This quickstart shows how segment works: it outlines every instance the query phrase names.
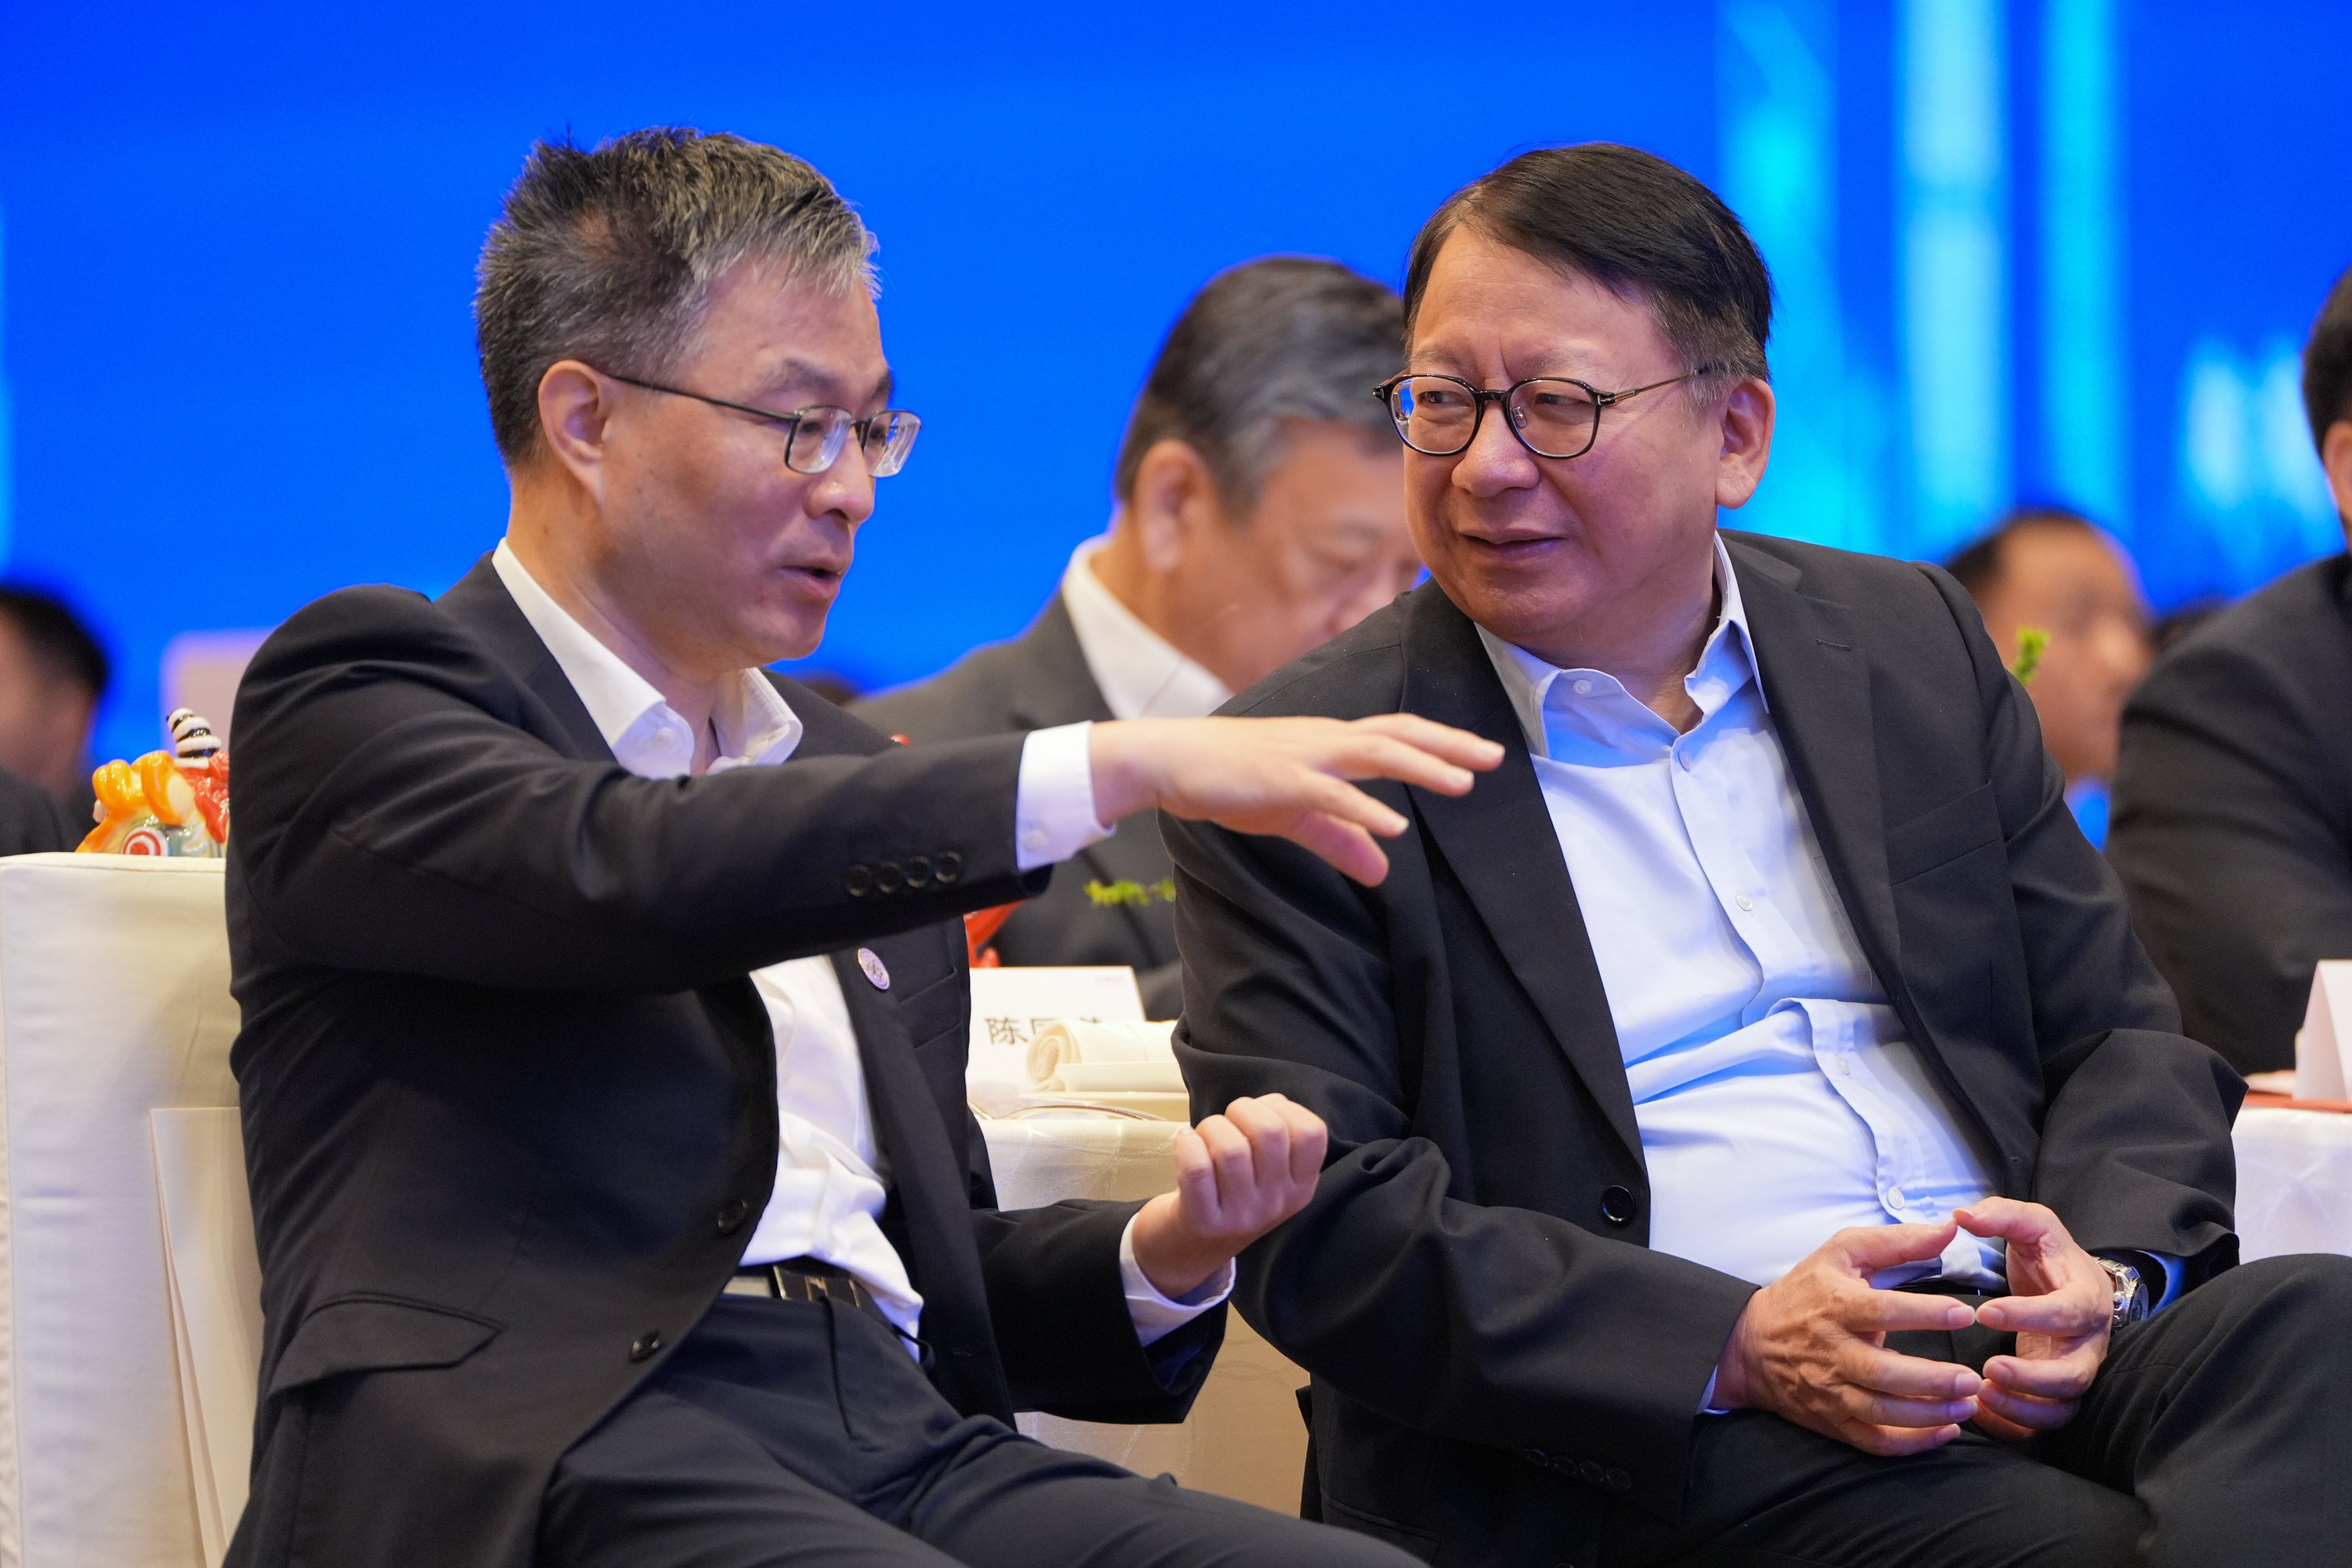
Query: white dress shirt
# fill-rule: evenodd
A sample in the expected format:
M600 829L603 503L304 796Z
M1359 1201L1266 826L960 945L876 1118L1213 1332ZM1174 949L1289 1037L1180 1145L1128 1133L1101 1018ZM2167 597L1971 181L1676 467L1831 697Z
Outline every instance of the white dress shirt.
M1481 630L1488 653L1519 715L1611 1005L1634 1103L1652 1192L1651 1246L1762 1285L1779 1278L1840 1228L1945 1220L1952 1211L1996 1192L1990 1159L1902 1029L1862 951L1830 875L1764 701L1732 563L1717 542L1721 616L1684 686L1704 716L1683 735L1603 671L1559 669ZM1998 1288L2004 1266L2000 1245L1960 1232L1942 1257L1882 1273L1882 1286L1934 1275Z
M1119 601L1094 573L1091 561L1110 541L1107 534L1083 542L1074 552L1061 583L1062 598L1088 668L1110 712L1118 720L1202 717L1213 713L1234 695L1217 677L1174 647Z
M856 1038L836 972L822 956L788 961L757 971L751 977L770 1016L776 1056L780 1139L775 1189L741 1256L745 1265L810 1257L846 1270L872 1291L886 1315L910 1337L918 1331L922 1303L902 1260L877 1224L887 1199L887 1163L877 1144ZM621 766L645 778L676 778L690 774L697 737L652 685L607 648L539 585L502 539L493 555L494 569L567 678ZM1060 860L1108 832L1095 818L1086 723L1034 732L1024 745L1016 792L1017 864L1024 870ZM746 668L720 693L712 716L719 752L709 771L782 763L800 744L804 726L761 670ZM1233 1282L1231 1266L1183 1300L1170 1300L1150 1285L1133 1258L1131 1221L1119 1249L1124 1292L1141 1343L1150 1344L1222 1300Z

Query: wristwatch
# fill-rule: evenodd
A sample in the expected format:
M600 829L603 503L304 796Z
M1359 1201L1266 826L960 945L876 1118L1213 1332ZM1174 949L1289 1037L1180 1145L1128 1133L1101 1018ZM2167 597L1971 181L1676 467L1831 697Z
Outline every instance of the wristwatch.
M2132 1265L2105 1257L2095 1257L2095 1260L2108 1273L2113 1282L2111 1330L2144 1320L2149 1315L2151 1304L2147 1286L2138 1269Z

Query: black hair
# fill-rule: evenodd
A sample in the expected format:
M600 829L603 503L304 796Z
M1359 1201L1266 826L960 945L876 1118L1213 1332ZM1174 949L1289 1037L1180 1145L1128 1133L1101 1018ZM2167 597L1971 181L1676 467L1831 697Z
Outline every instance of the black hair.
M1182 439L1201 453L1231 508L1244 515L1255 506L1259 486L1280 458L1284 419L1340 422L1393 439L1394 426L1372 389L1402 366L1402 305L1394 290L1333 260L1279 255L1240 264L1213 278L1190 301L1161 344L1123 437L1115 471L1114 494L1127 501L1146 451L1162 438Z
M2013 510L1992 529L1948 559L1944 567L1974 599L2000 579L2005 545L2017 532L2031 527L2053 527L2096 531L2095 524L2080 514L2061 507L2033 506Z
M1409 333L1444 243L1465 223L1498 242L1598 282L1622 297L1642 297L1650 303L1663 334L1692 371L1709 370L1711 376L1769 378L1767 356L1772 303L1769 272L1738 216L1706 184L1670 163L1629 146L1595 142L1525 153L1453 194L1424 224L1412 247L1403 296Z
M110 663L105 650L81 619L59 598L43 590L16 584L0 584L0 611L22 636L34 663L50 681L84 687L93 700L102 698L110 681Z
M2352 268L2348 268L2335 282L2308 336L2304 353L2303 395L2315 446L2324 444L2327 429L2337 421L2352 418Z

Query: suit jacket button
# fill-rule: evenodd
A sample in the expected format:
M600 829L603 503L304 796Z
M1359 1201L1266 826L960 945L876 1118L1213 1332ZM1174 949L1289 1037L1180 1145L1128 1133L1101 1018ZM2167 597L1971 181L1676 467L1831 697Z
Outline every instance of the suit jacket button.
M1636 1215L1636 1203L1633 1192L1622 1185L1612 1185L1604 1189L1600 1201L1600 1208L1602 1217L1610 1224L1622 1226L1632 1223Z
M1597 1460L1586 1459L1578 1466L1576 1473L1578 1478L1586 1483L1597 1486L1603 1484L1605 1479L1604 1468Z
M1621 1494L1630 1491L1633 1481L1629 1473L1619 1468L1609 1468L1605 1473L1606 1484L1612 1491Z
M1522 1451L1522 1458L1528 1463L1540 1467L1548 1465L1549 1458L1549 1452L1539 1447L1529 1447Z
M642 1363L663 1348L665 1342L662 1334L657 1331L649 1331L633 1342L629 1349L629 1359L634 1363Z
M874 879L870 870L863 865L852 865L844 875L844 887L852 898L863 898L872 891L874 887Z
M919 889L928 885L932 879L934 872L933 863L929 858L919 855L909 858L905 863L906 884L909 889Z
M887 895L898 890L906 882L903 868L896 861L884 861L875 871L874 881L878 890Z
M740 1198L730 1198L723 1204L717 1215L717 1231L721 1236L730 1235L740 1228L749 1212L748 1205Z
M946 851L933 858L934 879L942 886L952 884L960 878L961 868L961 858L957 852Z

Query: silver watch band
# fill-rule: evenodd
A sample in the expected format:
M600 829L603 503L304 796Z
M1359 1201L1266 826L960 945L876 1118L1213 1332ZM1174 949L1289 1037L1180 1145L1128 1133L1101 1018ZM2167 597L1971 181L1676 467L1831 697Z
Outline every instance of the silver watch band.
M2111 1330L2141 1321L2149 1315L2151 1301L2147 1284L2135 1266L2105 1257L2094 1258L2108 1274L2113 1281Z

